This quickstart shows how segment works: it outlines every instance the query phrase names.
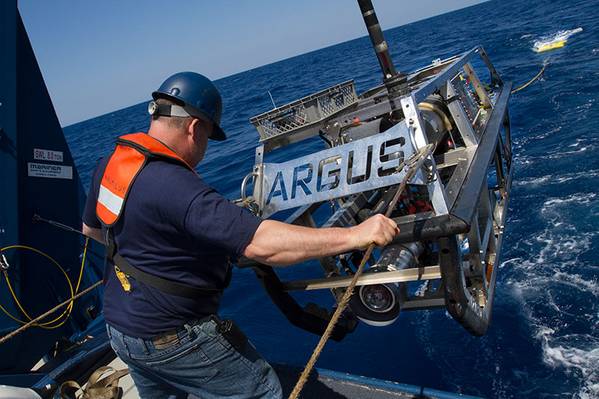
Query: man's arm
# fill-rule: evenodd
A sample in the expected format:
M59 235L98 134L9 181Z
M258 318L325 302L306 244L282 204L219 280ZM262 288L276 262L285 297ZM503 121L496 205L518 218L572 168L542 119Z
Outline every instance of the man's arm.
M311 259L329 256L365 248L373 242L378 246L383 246L391 242L399 230L396 223L392 220L381 215L375 215L357 226L346 228L313 228L298 226L270 220L266 220L261 223L243 254L246 257L264 264L275 266L285 266Z
M104 245L105 245L103 234L101 229L95 228L90 227L84 223L82 225L82 231L84 235L93 239Z
M104 169L109 158L107 157L99 161L94 171L89 191L82 216L82 232L84 235L93 239L104 245L105 245L104 239L101 228L101 223L96 214L97 199L101 176Z

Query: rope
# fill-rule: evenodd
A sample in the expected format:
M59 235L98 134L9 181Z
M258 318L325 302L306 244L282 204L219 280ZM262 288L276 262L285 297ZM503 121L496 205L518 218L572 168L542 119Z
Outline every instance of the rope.
M109 366L104 366L99 368L92 373L84 387L81 387L77 381L66 381L60 385L60 399L120 399L123 393L122 389L118 385L120 379L129 373L129 369L116 370ZM107 373L112 373L102 378Z
M375 248L375 244L371 243L368 247L352 280L345 292L319 341L312 354L288 399L296 399L301 392L315 364L341 315L348 303L352 295L357 282L363 271L365 265ZM390 216L396 205L407 184L420 168L425 160L433 151L433 145L429 144L412 157L405 166L409 166L409 170L396 191L393 198L389 204L385 213L386 218Z
M31 327L35 326L38 321L57 311L59 309L69 304L73 301L77 299L91 291L103 283L103 279L95 283L89 287L78 293L71 298L65 301L25 324L19 328L8 334L0 338L0 344L2 344L20 333Z
M541 77L549 63L548 61L545 61L540 71L530 80L526 83L516 88L511 91L511 95L526 88L529 86Z

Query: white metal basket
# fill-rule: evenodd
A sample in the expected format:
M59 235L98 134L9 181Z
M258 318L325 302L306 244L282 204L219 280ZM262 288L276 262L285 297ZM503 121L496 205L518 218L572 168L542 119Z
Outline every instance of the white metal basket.
M262 114L253 117L249 120L258 130L260 137L260 141L264 141L268 139L293 132L319 122L341 111L357 102L358 98L355 90L354 81L350 80L336 85L297 100Z

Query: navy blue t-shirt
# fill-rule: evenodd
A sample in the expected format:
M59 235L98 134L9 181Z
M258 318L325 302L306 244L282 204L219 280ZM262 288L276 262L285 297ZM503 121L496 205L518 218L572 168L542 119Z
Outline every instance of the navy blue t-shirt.
M231 203L209 186L197 175L180 164L160 159L149 161L139 174L132 186L120 218L113 229L118 252L135 267L160 277L199 287L221 287L225 284L229 267L229 258L239 258L251 240L262 219ZM131 292L125 292L117 278L112 265L107 265L105 278L104 313L107 322L127 335L143 338L150 338L183 325L188 321L204 317L217 312L221 294L210 294L194 299L170 295L130 278ZM109 157L101 160L94 174L82 221L90 227L97 228L103 227L96 215L96 204L100 182Z

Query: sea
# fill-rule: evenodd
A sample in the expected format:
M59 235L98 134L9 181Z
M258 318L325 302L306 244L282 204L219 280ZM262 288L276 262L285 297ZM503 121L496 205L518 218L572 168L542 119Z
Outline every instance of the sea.
M543 78L511 97L510 104L515 163L514 181L496 290L492 324L485 337L472 337L443 310L402 313L393 325L380 328L362 324L341 342L329 342L318 362L318 367L466 394L497 398L599 398L599 79L599 0L506 0L489 2L384 31L397 69L407 72L430 63L434 59L455 55L482 44L504 80L513 81L516 86L526 82L548 62ZM197 169L204 179L230 199L239 198L240 181L252 168L258 135L248 119L272 108L269 90L277 106L349 79L354 79L359 93L381 83L381 73L369 40L366 36L216 80L224 102L223 127L230 137L227 141L210 143L207 156ZM271 302L251 270L237 269L222 302L221 315L234 318L259 350L270 362L304 365L319 338L292 326ZM145 102L66 127L64 131L84 186L88 189L91 175L98 159L109 153L117 136L148 129L148 117ZM321 277L318 263L310 262L280 271L285 279L308 275ZM315 141L276 154L269 162L295 158L300 152L320 150L324 144ZM314 302L330 308L333 303L329 292L297 294L299 303ZM568 37L564 48L536 54L535 43Z

